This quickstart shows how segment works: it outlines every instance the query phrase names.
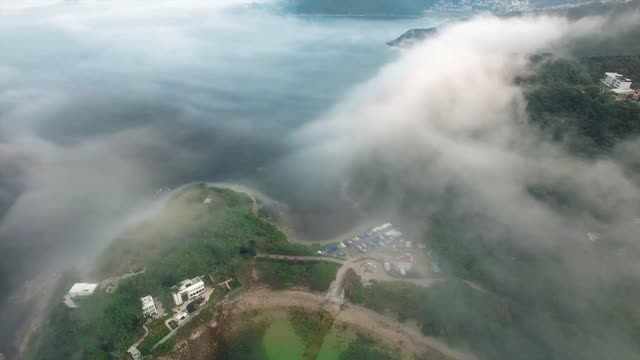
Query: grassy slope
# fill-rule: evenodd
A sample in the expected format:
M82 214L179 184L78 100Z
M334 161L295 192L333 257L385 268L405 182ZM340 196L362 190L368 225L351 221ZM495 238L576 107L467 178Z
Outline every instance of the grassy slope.
M256 266L260 271L262 275L262 280L274 289L283 289L294 286L309 286L311 290L318 291L326 291L335 278L338 266L334 264L316 263L292 263L277 261L263 260L256 262Z
M98 259L94 270L95 278L103 278L124 273L130 269L141 266L147 268L144 273L122 281L115 295L108 295L102 291L81 301L79 310L68 310L60 300L62 295L76 279L61 281L58 294L52 302L47 320L31 341L27 359L94 359L107 358L109 352L123 353L142 333L143 318L140 313L139 297L150 294L160 299L167 311L171 308L170 288L182 279L212 273L217 278L225 278L247 267L244 260L252 257L257 250L266 251L287 248L286 237L271 224L252 215L252 202L246 195L223 189L208 188L203 185L197 185L184 190L169 201L167 208L160 214L127 230L108 247ZM209 204L202 203L207 196L213 201ZM291 252L309 251L302 247Z

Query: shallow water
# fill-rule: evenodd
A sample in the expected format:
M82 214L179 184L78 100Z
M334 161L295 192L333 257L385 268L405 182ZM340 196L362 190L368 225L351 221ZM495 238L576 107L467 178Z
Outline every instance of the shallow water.
M290 320L286 311L272 311L269 316L270 324L263 337L263 344L268 359L273 360L296 360L301 359L305 348L305 344L296 334L291 325Z

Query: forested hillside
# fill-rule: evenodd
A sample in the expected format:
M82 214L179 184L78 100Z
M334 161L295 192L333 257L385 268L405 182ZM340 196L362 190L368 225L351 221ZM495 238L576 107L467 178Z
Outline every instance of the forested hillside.
M615 100L611 92L604 90L599 81L604 75L604 71L620 72L632 79L638 79L640 75L640 56L598 57L575 60L557 59L549 55L534 57L535 75L522 81L529 90L527 94L528 105L527 109L531 122L555 140L566 142L572 151L588 155L599 154L611 150L617 142L640 134L640 106L635 102Z

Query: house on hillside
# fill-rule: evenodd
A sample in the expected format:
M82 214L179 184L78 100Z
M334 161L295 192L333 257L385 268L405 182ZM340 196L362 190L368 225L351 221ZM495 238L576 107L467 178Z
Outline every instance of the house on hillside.
M85 296L89 296L93 294L98 286L98 284L86 283L75 283L64 297L63 301L66 306L70 308L77 308L77 305L73 302L73 298L78 297Z
M631 87L632 81L621 74L613 72L605 72L605 77L600 81L606 86L614 93L619 96L626 96L634 94L634 90Z
M150 295L140 298L142 305L142 311L144 316L152 317L153 318L157 318L158 316L158 312L154 301L151 295Z
M196 277L192 279L188 279L181 281L179 285L177 285L177 291L171 294L176 305L178 306L185 302L198 296L205 292L205 287L204 283L200 277Z
M92 295L95 291L98 285L99 284L83 283L75 283L68 292L71 297L83 296L87 296Z

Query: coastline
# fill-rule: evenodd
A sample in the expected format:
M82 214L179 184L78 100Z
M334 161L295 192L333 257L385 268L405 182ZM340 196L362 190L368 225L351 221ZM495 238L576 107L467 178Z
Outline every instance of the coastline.
M310 310L325 310L336 315L335 324L340 325L354 326L388 345L406 348L417 354L427 356L431 359L477 360L473 355L451 348L444 342L435 338L422 335L417 327L406 324L358 305L350 304L342 309L338 306L326 300L323 294L316 293L300 290L273 290L265 288L249 289L231 302L235 307L230 314L236 315L245 311L284 308L300 308Z
M372 310L356 305L350 305L341 308L337 305L326 300L323 294L296 289L286 290L273 290L264 287L248 289L238 296L228 301L216 310L225 318L225 323L244 313L251 311L262 311L282 309L301 309L307 311L326 311L335 317L334 325L352 327L366 335L372 337L390 347L405 349L414 354L425 357L431 360L478 360L472 354L451 348L442 340L431 337L424 336L415 325L408 323L401 323L390 317L377 313ZM223 331L224 326L217 320L194 330L192 336L177 346L175 351L158 359L170 360L190 359L194 353L200 353L199 348L210 348L216 337L206 336L208 330Z
M315 293L304 290L272 290L262 287L253 287L245 290L236 297L227 300L214 308L214 312L220 312L222 317L231 319L238 314L251 310L261 310L283 308L298 308L314 311L325 310L335 318L334 324L352 326L390 346L402 348L434 360L446 359L461 360L476 360L473 355L451 348L440 339L424 336L415 324L401 323L390 317L357 305L347 304L340 306L340 302L329 301L331 297L324 293ZM157 211L162 211L169 200L187 188L201 183L207 186L227 189L247 195L253 201L253 213L258 215L260 205L276 201L250 188L239 184L214 182L192 182L166 192L152 205L153 211L146 212L145 216L154 216ZM184 341L165 357L159 357L166 359L182 359L183 350L189 352L191 347L204 346L213 351L215 339L208 335L222 329L214 329L216 325L214 320L207 325L192 330L188 340ZM289 242L311 246L312 242L294 240L285 232ZM343 239L348 235L342 234L319 243L333 242L337 239ZM22 354L29 337L22 339ZM371 227L371 224L359 225L355 228ZM281 224L270 220L275 225L282 231ZM37 322L31 322L30 327L33 331ZM44 316L45 309L40 309L40 316ZM347 234L354 234L353 229ZM45 300L48 303L50 296ZM141 221L141 217L135 220Z

